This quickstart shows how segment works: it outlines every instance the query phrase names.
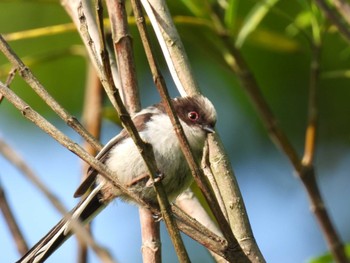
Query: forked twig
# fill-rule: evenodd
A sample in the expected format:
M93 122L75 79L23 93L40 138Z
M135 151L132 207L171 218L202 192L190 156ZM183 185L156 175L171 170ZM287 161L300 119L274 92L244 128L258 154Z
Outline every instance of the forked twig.
M31 71L13 51L1 35L0 36L0 49L1 51L18 71L18 72L27 83L43 100L48 105L55 111L55 113L71 127L87 141L96 148L98 148L101 146L97 140L91 136L76 118L68 113L45 89L36 78Z

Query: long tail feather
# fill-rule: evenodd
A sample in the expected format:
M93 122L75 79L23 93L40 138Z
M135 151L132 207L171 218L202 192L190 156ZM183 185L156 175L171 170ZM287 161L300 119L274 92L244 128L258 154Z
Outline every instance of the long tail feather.
M36 263L43 262L74 233L72 233L71 219L79 220L83 223L89 222L97 213L103 209L107 205L100 201L100 186L97 186L85 199L78 203L78 204L70 213L72 219L63 218L56 226L52 228L46 236L45 236L16 263Z

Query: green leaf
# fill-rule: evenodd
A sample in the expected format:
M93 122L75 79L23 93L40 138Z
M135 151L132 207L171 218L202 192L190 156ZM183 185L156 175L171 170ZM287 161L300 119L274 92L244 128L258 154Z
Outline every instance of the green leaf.
M298 41L278 32L276 32L262 28L260 28L252 33L248 43L250 43L254 44L262 48L268 49L277 52L295 52L301 49L300 43Z
M228 3L227 8L225 14L224 20L227 27L229 30L230 28L231 32L234 27L237 16L238 2L237 0L229 0Z
M329 252L325 254L316 258L311 259L309 262L310 263L333 263L334 261L332 256ZM348 259L350 259L350 244L347 244L345 247L345 252Z
M243 25L237 37L237 39L235 44L239 49L243 45L246 39L257 27L261 22L266 15L270 10L279 0L265 0L265 1L257 3L253 8L244 21Z
M210 13L210 6L207 5L210 4L206 2L208 1L196 0L182 0L183 4L187 7L189 11L195 15L197 17L208 17L208 16Z

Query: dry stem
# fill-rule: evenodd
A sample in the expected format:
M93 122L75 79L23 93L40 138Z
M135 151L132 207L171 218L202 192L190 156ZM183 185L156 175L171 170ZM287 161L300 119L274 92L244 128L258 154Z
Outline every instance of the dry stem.
M27 243L26 242L19 227L15 218L13 214L10 206L7 200L6 195L1 183L0 184L0 209L2 212L5 220L12 235L17 247L17 249L21 255L25 254L25 253L28 249ZM0 152L2 147L1 145L0 145ZM0 139L0 143L1 144L2 143Z

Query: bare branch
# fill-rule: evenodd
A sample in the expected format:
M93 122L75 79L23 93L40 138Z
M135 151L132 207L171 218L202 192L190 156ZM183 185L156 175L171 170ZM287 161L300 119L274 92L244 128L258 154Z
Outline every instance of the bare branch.
M102 112L103 90L99 79L94 68L90 62L88 66L87 80L86 83L84 104L82 121L84 126L95 138L99 139L100 135L102 119ZM87 247L85 243L79 240L78 261L79 263L83 263L87 262ZM93 148L90 144L86 143L82 146L87 152L93 156L96 156L97 152L101 150L101 148L97 149ZM86 162L83 162L82 167L82 175L83 181L87 174L86 172L89 166ZM87 230L91 232L90 225L86 225Z
M225 237L233 248L238 247L238 243L233 234L226 220L206 179L202 171L194 158L190 147L177 116L170 101L170 97L167 90L166 85L155 59L154 53L150 45L148 34L146 28L145 21L142 13L141 6L138 1L132 1L134 13L137 21L138 21L137 25L139 30L146 54L151 70L156 86L164 104L180 143L181 149L191 170L196 182L202 191L212 211L219 223Z
M96 148L100 147L100 145L96 139L91 136L75 117L71 115L56 101L54 99L45 89L32 73L31 71L21 60L13 51L0 34L0 50L17 70L22 77L33 90L53 109L55 113L79 134L88 142Z
M142 247L141 246L143 261L145 263L154 263L161 262L161 249L160 230L160 226L159 222L155 222L152 212L149 209L142 207L139 208L140 221L141 225Z
M72 141L32 109L22 100L9 89L0 82L0 93L19 110L22 112L23 116L34 123L40 128L47 133L65 147L87 162L92 167L98 171L101 176L103 176L112 184L125 194L128 195L138 203L145 207L149 207L154 214L160 213L159 211L145 203L145 202L132 192L130 192L126 189L117 181L115 176L109 176L114 173L107 167L87 153L78 145ZM220 238L215 238L211 239L213 243L208 243L207 237L198 238L199 232L193 229L193 219L189 219L174 211L178 222L179 229L201 243L202 244L217 253L225 257L230 258L231 255L227 247L223 247L217 242L222 242ZM83 228L78 225L76 229L75 224L73 226L75 233L81 236L82 239L86 239L89 245L103 257L107 256L105 252L95 244ZM202 229L201 232L209 232L201 227L197 227L197 229ZM210 236L215 236L215 233Z
M349 26L345 24L339 16L339 14L330 8L330 7L325 0L314 0L318 6L324 13L325 15L331 23L335 25L343 37L349 42L350 40L350 31ZM349 19L349 17L346 18Z
M21 255L25 254L28 249L27 243L26 242L18 225L14 215L13 214L10 206L7 200L6 195L1 183L0 184L0 209L2 212L5 220L12 235L17 247L17 249ZM2 142L0 139L0 150L1 152L2 144L1 146Z
M170 205L163 187L161 183L154 183L158 201L163 218L169 232L170 237L174 245L178 257L181 262L189 262L189 258L177 227L171 212ZM123 122L129 134L134 136L134 141L139 149L141 154L145 161L150 176L153 181L156 176L158 171L153 153L152 146L143 142L139 136L132 122L130 124ZM119 19L114 22L119 22L119 26L121 26L121 31L117 30L113 33L118 33L117 37L122 37L115 40L118 42L127 39L125 36L127 26L126 23L126 19L124 7L124 1L120 1L112 7L114 11L116 9ZM131 55L125 55L127 45L119 47L118 44L115 48L117 53L121 52L123 54L117 54L117 60L120 72L127 72L130 70L128 69L124 71L122 67L128 68L133 66L130 62L132 58L127 57ZM120 75L122 84L128 83L126 79L129 75ZM122 122L125 116L121 115ZM120 107L124 107L124 105L117 105Z
M194 219L194 218L205 227L212 231L218 236L223 237L223 234L207 213L195 195L191 190L192 189L188 189L176 198L176 205L183 211ZM210 250L209 251L216 262L227 262L226 259ZM210 234L208 234L209 239Z
M45 196L62 215L69 217L66 209L58 199L52 193L41 181L35 174L32 170L20 156L8 145L4 141L0 140L0 151L7 160L8 160L26 176ZM99 257L106 260L106 262L112 263L113 261L109 255L108 251L101 247L101 246L94 242L90 235L86 232L81 223L76 220L72 220L72 226L78 237L83 240L91 246ZM0 82L0 89L3 88L3 84Z
M172 75L181 94L194 94L198 93L198 88L193 78L186 55L183 49L182 44L175 27L172 21L171 16L167 8L165 1L158 0L150 1L144 0L142 2L149 17L157 36L159 42L165 44L165 47L161 47L165 57L169 57L169 50L178 51L176 52L171 52L172 56L171 60L175 61L173 65L168 63L168 68L175 67L176 76ZM224 164L218 161L217 165L221 167L220 171L225 173L215 174L219 170L215 170L214 174L217 177L224 177L221 175L225 174L224 178L226 178L225 184L220 185L220 189L225 188L230 190L223 192L231 194L222 197L226 206L226 210L232 212L238 212L229 219L240 217L242 218L237 226L237 221L230 220L231 228L240 230L239 235L242 239L238 241L242 242L241 247L244 248L246 255L255 262L264 261L262 256L257 246L253 237L241 195L237 184L233 185L236 181L229 178L234 176L232 170L225 166L220 166ZM209 141L213 141L213 145L220 145L221 147L216 147L216 153L224 154L222 146L217 140L218 140L217 136L209 136ZM237 209L232 210L230 207L232 197L236 199L238 203L236 207ZM238 262L247 262L248 258L241 254L237 254L240 259ZM223 216L219 221L220 227L226 226L221 224L221 223L226 221ZM222 232L227 236L231 231L226 230ZM178 85L176 79L179 78L182 84Z
M320 36L316 36L313 42L312 49L312 56L310 66L309 102L308 105L308 123L305 134L305 139L304 154L301 161L303 168L299 175L300 180L302 181L308 194L311 205L311 209L319 223L331 252L336 262L348 262L341 239L331 221L317 184L316 175L314 167L314 162L316 147L318 116L318 106L317 97L320 69L321 44L319 41Z
M226 208L224 204L224 202L220 192L220 189L213 174L211 170L211 166L209 158L209 148L208 139L205 143L204 149L203 150L203 154L201 164L202 169L204 174L208 180L213 189L214 193L222 211L226 219L227 220L228 220L228 216Z
M133 114L141 109L140 102L138 90L135 66L133 54L132 43L132 38L128 30L127 15L124 6L124 1L107 0L106 2L111 24L112 35L116 57L116 60L119 66L119 74L122 80L122 89L124 99L124 103L130 114Z
M318 48L317 46L312 63L311 86L310 90L309 123L305 148L304 162L299 157L295 149L283 131L279 126L269 106L263 96L256 80L238 49L233 45L233 41L224 33L225 29L224 23L222 22L218 13L212 9L213 14L216 18L214 21L217 35L221 37L222 41L226 48L225 52L226 61L241 82L242 88L244 88L250 97L262 121L266 128L271 139L283 152L288 158L292 164L299 178L303 183L309 196L312 209L314 211L324 235L335 258L339 262L347 262L341 240L337 234L325 208L323 202L316 180L313 166L305 166L304 163L310 163L313 159L315 147L317 110L316 105L316 84L318 77ZM324 0L315 0L320 3Z
M198 94L198 85L193 77L192 70L181 40L178 34L165 1L161 0L141 0L143 6L150 20L156 35L172 77L178 90L182 96Z
M125 106L131 115L140 110L140 102L137 84L134 59L133 58L132 39L127 27L127 16L122 2L117 3L117 1L106 1L111 24L112 34L117 64L118 62L120 72L119 73L120 78L123 82L120 86L123 94ZM140 222L142 239L142 250L143 262L161 262L161 252L160 229L160 222L155 220L152 213L149 209L143 207L139 207Z

